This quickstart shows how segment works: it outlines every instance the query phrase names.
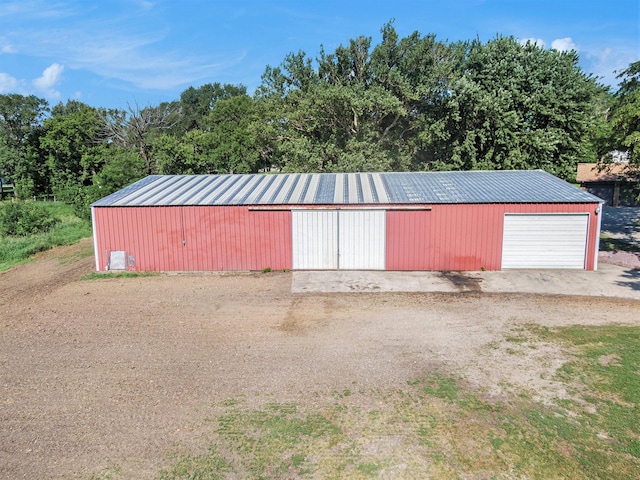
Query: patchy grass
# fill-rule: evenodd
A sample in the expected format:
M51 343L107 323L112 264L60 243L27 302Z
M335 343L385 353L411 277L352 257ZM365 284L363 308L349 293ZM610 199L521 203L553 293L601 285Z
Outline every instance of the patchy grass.
M41 205L53 216L60 220L50 231L26 237L0 236L0 271L8 269L16 265L29 262L31 257L35 254L59 246L75 244L81 239L91 236L91 225L88 221L78 218L73 212L72 206L59 202L42 202Z
M633 252L637 252L640 248L638 245L623 240L610 237L604 234L601 234L600 239L600 251L607 252L618 251Z
M221 415L210 419L212 442L201 454L180 456L168 459L170 466L157 474L156 479L255 478L537 478L632 479L640 477L640 327L576 327L553 330L533 326L526 334L531 341L557 342L572 354L572 359L556 374L574 395L574 400L558 400L556 406L546 406L535 402L521 392L514 392L509 398L490 399L466 385L462 379L430 372L407 383L405 387L394 391L364 390L352 384L322 404L273 403L250 409L241 398L220 403Z
M585 388L583 396L584 404L572 405L575 414L592 428L595 435L604 441L609 462L626 458L640 459L640 327L607 326L605 327L574 327L561 330L549 335L577 349L579 353L575 361L565 364L559 373L559 377L569 382L576 382Z

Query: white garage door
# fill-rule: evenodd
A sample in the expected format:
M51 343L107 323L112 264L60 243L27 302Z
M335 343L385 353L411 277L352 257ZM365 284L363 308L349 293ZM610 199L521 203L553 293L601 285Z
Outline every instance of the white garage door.
M383 270L385 266L385 237L386 231L384 210L301 210L292 212L292 246L293 252L292 265L293 269L332 269Z
M502 262L502 268L569 268L581 269L585 268L585 261L587 240L588 214L505 214L504 223Z

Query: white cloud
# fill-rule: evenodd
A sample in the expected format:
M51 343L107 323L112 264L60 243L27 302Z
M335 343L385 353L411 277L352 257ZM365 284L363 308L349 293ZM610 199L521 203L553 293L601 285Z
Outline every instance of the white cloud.
M54 89L55 86L60 83L63 71L65 66L55 63L43 70L43 75L32 82L36 88L50 98L59 98L61 93Z
M553 40L551 44L551 48L559 51L564 52L573 50L578 51L577 45L573 41L571 37L566 37L559 39Z
M154 6L155 8L155 2L148 1L144 0L142 0L138 2L141 8L146 9L152 9Z
M0 17L14 17L49 18L53 18L57 19L67 17L74 14L77 9L69 5L68 2L55 2L39 0L19 1L8 1L0 4Z
M0 53L5 54L13 54L17 53L17 49L12 45L8 43L2 43L0 47Z
M537 38L525 38L520 40L520 44L525 45L529 43L533 44L543 49L546 45L544 41L544 40Z
M12 92L16 90L19 84L17 79L5 73L0 73L0 94Z
M129 0L130 9L114 9L107 14L104 6L87 7L85 2L54 0L9 0L4 3L0 0L0 22L4 16L15 20L15 26L0 39L0 46L9 45L12 51L27 56L43 58L53 58L70 69L84 70L105 78L143 89L166 90L196 82L202 79L211 78L243 61L247 54L244 47L231 52L227 49L198 51L167 47L175 28L170 22L154 16L157 6L154 0ZM53 95L57 93L50 84L54 70L31 83L39 89ZM44 21L57 17L66 17L64 22Z
M637 53L633 50L626 50L622 48L612 48L608 47L599 51L589 52L585 55L585 59L590 65L590 71L600 79L601 83L610 86L615 90L618 86L621 80L615 76L627 68L632 63L638 60Z

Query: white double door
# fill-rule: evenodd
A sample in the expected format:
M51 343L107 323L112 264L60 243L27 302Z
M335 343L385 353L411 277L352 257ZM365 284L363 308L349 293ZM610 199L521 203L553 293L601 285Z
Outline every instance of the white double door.
M385 249L386 227L384 210L293 210L292 215L292 244L293 254L292 263L293 269L326 270L385 270Z

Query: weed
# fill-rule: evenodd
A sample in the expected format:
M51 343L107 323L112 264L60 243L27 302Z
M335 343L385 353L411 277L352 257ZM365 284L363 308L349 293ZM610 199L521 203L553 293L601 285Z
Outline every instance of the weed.
M356 467L357 470L368 476L378 476L379 470L380 470L380 466L378 464L374 463L359 463Z
M433 396L451 401L453 401L457 399L459 395L460 389L453 378L436 375L431 375L423 381L426 384L423 388L424 392Z
M271 267L266 267L261 270L262 273L268 273L272 271Z
M201 455L187 456L183 456L175 459L173 464L169 469L160 471L155 478L157 480L176 480L180 479L197 480L213 480L227 478L227 474L231 469L231 464L220 454L215 446L210 446L207 452Z
M121 472L121 468L118 466L112 466L102 470L98 473L92 474L89 478L89 480L111 480L120 476Z
M49 231L60 220L41 204L34 202L2 202L0 205L0 235L24 237Z

